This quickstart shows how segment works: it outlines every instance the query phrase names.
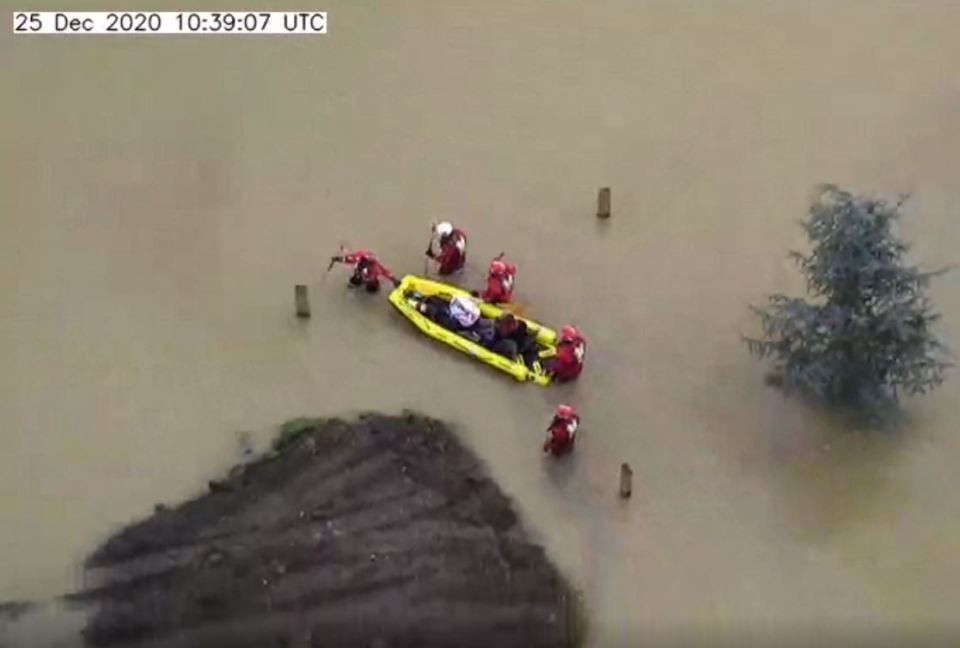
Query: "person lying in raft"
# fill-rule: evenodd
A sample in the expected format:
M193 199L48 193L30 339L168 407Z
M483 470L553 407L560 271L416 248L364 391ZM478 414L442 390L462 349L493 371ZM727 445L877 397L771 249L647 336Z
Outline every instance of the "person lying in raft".
M349 285L353 287L365 286L368 293L375 293L380 289L380 279L389 279L395 286L401 284L391 271L379 262L373 253L367 250L357 250L355 251L345 251L341 254L331 258L330 267L337 262L353 266L353 273L349 280Z
M460 270L464 267L466 259L467 238L465 232L448 222L433 223L431 240L426 252L426 256L438 264L438 274L445 276Z
M509 313L504 313L496 320L495 335L491 350L514 361L521 357L526 367L533 367L538 358L536 335L529 331L526 322Z
M561 328L557 344L557 353L555 357L547 360L544 367L553 377L557 382L567 382L577 379L582 371L585 356L586 340L578 330L573 325L567 325Z
M479 308L473 300L460 296L455 296L450 301L436 296L426 296L420 300L417 309L423 315L447 329L458 333L465 330L469 330L480 318Z
M493 321L480 316L479 307L473 299L462 296L455 296L449 302L442 298L433 296L429 296L422 299L417 307L418 311L429 319L443 327L483 346L490 347L494 342L495 334Z

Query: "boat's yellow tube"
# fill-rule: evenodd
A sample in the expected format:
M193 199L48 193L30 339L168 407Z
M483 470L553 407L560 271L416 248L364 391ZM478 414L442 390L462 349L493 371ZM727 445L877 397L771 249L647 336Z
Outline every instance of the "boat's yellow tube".
M533 369L527 367L521 360L513 361L490 350L437 324L416 310L417 300L408 297L412 292L424 296L436 296L448 300L456 296L472 298L479 306L482 317L495 319L507 311L495 305L486 303L471 297L469 292L457 287L412 275L406 275L388 297L390 302L425 334L513 376L519 381L531 381L543 386L550 384L550 376L543 372L538 362ZM530 332L536 334L541 358L548 358L556 354L556 331L528 319L517 317L526 323Z

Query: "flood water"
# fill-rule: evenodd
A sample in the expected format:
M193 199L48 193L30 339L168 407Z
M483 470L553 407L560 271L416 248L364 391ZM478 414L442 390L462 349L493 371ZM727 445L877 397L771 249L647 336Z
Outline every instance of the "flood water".
M79 562L106 535L159 503L184 499L237 459L242 433L264 445L277 423L295 416L413 407L454 421L588 600L594 646L626 645L642 638L758 640L820 632L877 638L907 632L943 639L960 631L960 491L958 487L960 379L908 406L901 431L867 435L764 387L763 366L747 355L739 336L755 329L746 305L804 285L784 254L804 241L798 226L816 184L826 181L886 196L913 191L904 228L916 259L932 266L958 261L960 236L960 2L791 2L369 2L327 1L330 34L323 37L24 37L0 29L0 359L0 600L45 598L80 586ZM326 261L342 242L372 248L396 271L420 273L430 221L448 217L468 230L474 283L491 257L504 250L520 268L517 290L529 314L552 324L577 323L589 338L588 366L579 385L546 390L514 381L426 340L380 298L347 292L343 270L324 277ZM573 402L585 418L579 450L563 464L543 460L538 445L553 406ZM934 286L945 339L960 347L960 292L954 275ZM293 285L308 282L314 317L303 323L293 318ZM612 186L614 218L602 224L594 217L597 187ZM634 469L634 497L625 503L615 496L622 461ZM305 9L285 0L272 9Z

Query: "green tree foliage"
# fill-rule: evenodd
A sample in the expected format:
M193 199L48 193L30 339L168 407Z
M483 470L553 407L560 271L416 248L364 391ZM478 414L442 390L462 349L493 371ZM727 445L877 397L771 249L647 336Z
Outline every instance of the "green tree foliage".
M803 226L813 247L809 254L791 253L807 280L811 301L774 294L765 308L755 308L764 333L759 339L746 339L750 352L774 362L773 378L787 390L799 389L830 403L844 403L868 408L896 401L900 393L921 394L942 383L948 351L930 330L937 317L925 293L930 279L939 273L922 272L904 261L908 246L894 235L893 226L901 216L902 199L896 203L856 196L827 184L813 204Z

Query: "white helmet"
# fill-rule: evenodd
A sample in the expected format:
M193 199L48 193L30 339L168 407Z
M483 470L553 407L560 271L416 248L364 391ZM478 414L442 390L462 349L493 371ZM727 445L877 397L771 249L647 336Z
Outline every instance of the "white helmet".
M480 317L480 313L479 308L475 302L469 298L462 296L456 296L451 300L449 309L452 317L464 328L468 328L474 325Z
M452 234L453 230L453 225L449 222L444 221L439 223L435 227L435 232L440 238L444 238Z

